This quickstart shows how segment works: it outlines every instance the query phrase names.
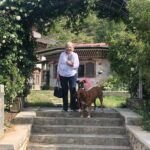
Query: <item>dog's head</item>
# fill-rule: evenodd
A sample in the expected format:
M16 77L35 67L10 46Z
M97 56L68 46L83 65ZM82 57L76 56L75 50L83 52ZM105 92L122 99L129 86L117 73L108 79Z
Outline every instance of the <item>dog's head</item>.
M77 80L78 88L79 89L84 88L84 83L86 83L86 80Z

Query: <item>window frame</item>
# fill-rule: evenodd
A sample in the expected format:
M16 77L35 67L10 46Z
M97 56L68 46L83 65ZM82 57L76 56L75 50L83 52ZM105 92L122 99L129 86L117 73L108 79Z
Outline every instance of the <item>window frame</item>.
M83 72L84 76L82 77L83 76L79 76L79 78L83 78L86 77L91 78L95 78L96 76L96 61L83 61L79 63L81 64L79 65L84 65L84 74ZM94 71L93 77L92 75L91 77L87 76L87 70L86 72L87 68L86 70L87 66L88 63L92 63L94 66L93 65L94 69L93 67Z

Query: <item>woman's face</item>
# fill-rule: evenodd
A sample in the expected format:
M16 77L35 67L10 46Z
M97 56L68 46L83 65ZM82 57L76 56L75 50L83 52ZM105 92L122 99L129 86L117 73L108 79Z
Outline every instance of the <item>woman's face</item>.
M66 52L69 53L70 53L75 50L74 49L73 45L68 45L66 48Z

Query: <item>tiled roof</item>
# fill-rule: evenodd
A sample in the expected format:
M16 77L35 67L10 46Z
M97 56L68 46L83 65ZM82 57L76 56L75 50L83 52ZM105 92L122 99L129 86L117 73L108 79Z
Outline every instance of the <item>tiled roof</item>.
M35 41L45 44L55 44L57 42L55 40L51 40L47 38L42 38L44 37L38 39Z
M108 47L108 44L106 43L82 43L80 44L74 44L76 48L77 47Z
M108 44L104 43L88 43L86 44L76 44L75 47L75 52L78 53L79 57L83 59L90 58L105 58L107 57L108 49ZM58 47L60 48L56 48L48 49L44 51L38 51L37 54L43 56L47 57L50 60L58 59L59 56L62 51L64 51L64 47Z

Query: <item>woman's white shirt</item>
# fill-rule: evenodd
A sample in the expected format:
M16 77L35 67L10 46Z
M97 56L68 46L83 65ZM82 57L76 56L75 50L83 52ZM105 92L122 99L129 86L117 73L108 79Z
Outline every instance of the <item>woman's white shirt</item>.
M74 52L69 53L71 54L66 53L66 51L65 51L61 53L59 59L57 69L58 74L65 77L69 77L74 76L77 72L79 65L79 61L78 54ZM66 61L68 60L70 60L74 63L73 64L72 66L68 65L67 65Z

